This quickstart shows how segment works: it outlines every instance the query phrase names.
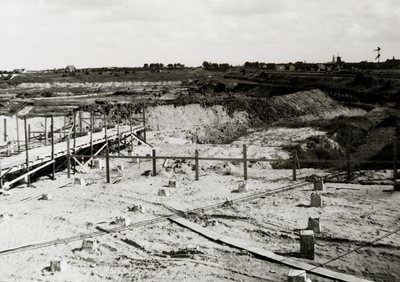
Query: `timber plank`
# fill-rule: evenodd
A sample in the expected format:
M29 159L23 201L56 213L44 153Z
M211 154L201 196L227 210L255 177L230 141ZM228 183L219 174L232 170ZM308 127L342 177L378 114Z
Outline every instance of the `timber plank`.
M169 218L169 220L186 227L211 239L218 238L217 240L224 243L240 248L244 249L252 253L265 258L279 262L297 269L302 269L314 274L325 277L345 282L371 282L371 280L368 280L354 276L337 272L320 267L312 265L307 263L290 258L274 254L271 252L261 249L253 247L249 247L245 244L236 239L226 236L222 236L217 233L202 227L183 218Z
M21 154L17 154L3 159L1 161L1 171L5 170L9 173L15 172L26 168L26 159L25 152L21 152ZM37 165L42 163L47 160L51 159L51 146L31 148L29 154L30 161L29 162L29 167ZM67 155L66 142L62 142L54 145L54 155L57 159L66 155ZM90 147L90 135L84 135L86 136L76 137L76 149ZM105 134L103 130L99 132L93 133L93 145L105 142ZM107 129L107 140L113 140L118 139L117 129ZM121 126L119 134L128 135L130 134L130 126ZM132 129L133 134L134 133L143 129L143 126L137 126ZM71 153L73 152L73 148L71 146ZM8 170L11 168L10 172Z

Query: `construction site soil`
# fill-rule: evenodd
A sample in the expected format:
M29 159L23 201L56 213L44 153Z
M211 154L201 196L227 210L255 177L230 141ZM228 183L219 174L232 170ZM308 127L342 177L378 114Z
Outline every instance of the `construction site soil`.
M65 116L71 116L74 109L108 116L112 123L138 123L145 110L147 142L154 147L137 146L133 155L145 156L155 149L158 156L178 156L176 160L157 160L157 176L151 176L152 162L135 159L112 159L111 183L106 183L106 169L77 168L73 176L85 179L85 186L74 184L74 178L68 178L65 167L60 168L54 181L43 174L36 174L31 187L20 184L0 193L0 280L12 281L286 281L290 266L257 255L251 251L209 239L167 218L182 217L226 238L235 238L252 250L256 248L297 260L300 268L305 263L372 281L400 281L399 192L394 190L393 163L351 164L350 181L346 173L346 161L350 150L352 160L393 160L393 142L398 139L400 114L396 98L397 81L367 76L314 76L232 70L225 72L212 72L201 69L156 72L142 70L134 73L86 74L26 74L4 79L0 93L2 119L7 120L8 141L24 135L24 126L14 127L15 121L27 116L32 131L43 130L44 116L55 115L55 128L61 127ZM178 159L194 155L196 149L201 157L243 158L243 143L247 148L247 159L278 159L274 162L247 162L248 190L240 194L238 188L243 180L244 168L242 161L200 161L200 178L195 180L194 161ZM309 218L318 218L322 228L315 236L315 259L300 258L300 231L307 228ZM292 180L292 164L283 161L291 158L294 149L301 160L331 160L333 163L301 162L297 170L297 181ZM50 261L66 261L67 269L60 272L49 271ZM323 207L311 207L310 198L317 192L323 198ZM313 281L337 281L333 278L314 274L310 271L306 276ZM264 192L300 183L298 188L268 195ZM313 192L313 180L324 179L326 190ZM89 238L95 246L92 251L82 250L82 241ZM119 229L121 216L132 223ZM364 95L354 95L360 85L365 87ZM42 194L51 194L51 200L43 200ZM128 148L122 148L121 155L128 156ZM370 102L378 96L381 102ZM99 158L104 161L105 156L102 151ZM4 128L0 128L0 136L4 135ZM40 139L35 146L43 145ZM179 184L172 188L170 182ZM167 194L159 194L162 188Z

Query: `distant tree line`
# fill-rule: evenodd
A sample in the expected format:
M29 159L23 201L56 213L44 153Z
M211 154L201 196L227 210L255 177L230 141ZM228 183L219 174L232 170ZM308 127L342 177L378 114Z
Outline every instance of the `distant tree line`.
M215 63L204 61L202 65L205 69L226 69L231 67L232 66L227 63L220 63L222 64Z

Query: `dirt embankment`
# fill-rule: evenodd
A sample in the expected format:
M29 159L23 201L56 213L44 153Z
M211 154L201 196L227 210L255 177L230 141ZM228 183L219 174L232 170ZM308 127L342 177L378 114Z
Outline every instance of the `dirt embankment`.
M332 118L340 115L349 116L366 114L366 110L345 107L331 98L320 90L310 90L287 95L273 97L265 99L257 99L239 100L233 99L205 100L181 99L157 103L146 109L147 126L153 130L161 130L181 132L184 131L186 138L198 143L226 143L234 140L247 132L247 128L257 126L264 126L282 119L290 119L311 120L325 118ZM140 110L138 107L137 116L141 117Z

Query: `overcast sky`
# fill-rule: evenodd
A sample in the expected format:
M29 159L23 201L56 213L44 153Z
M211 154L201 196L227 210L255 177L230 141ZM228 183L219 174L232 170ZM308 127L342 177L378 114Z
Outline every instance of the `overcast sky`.
M353 62L364 60L374 61L376 54L373 50L381 46L381 62L394 56L400 58L400 0L394 0L0 0L0 70L11 70L16 68L39 69L61 68L73 63L77 68L111 66L141 66L145 63L182 63L188 66L199 66L204 61L237 65L247 61L272 62L328 62L338 53L344 61Z

